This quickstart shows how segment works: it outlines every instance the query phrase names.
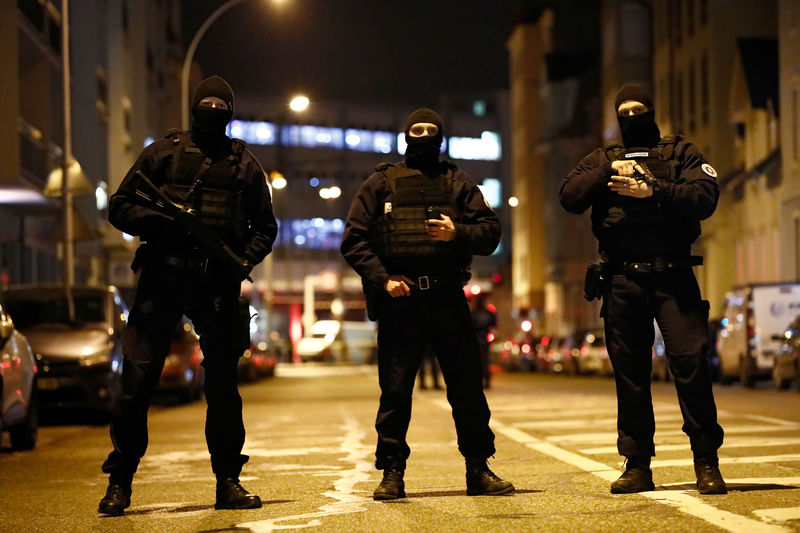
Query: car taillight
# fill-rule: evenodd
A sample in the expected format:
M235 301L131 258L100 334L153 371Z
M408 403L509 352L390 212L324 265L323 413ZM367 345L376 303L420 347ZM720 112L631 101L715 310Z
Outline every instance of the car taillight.
M487 334L487 342L492 343L495 339L495 335L491 332Z

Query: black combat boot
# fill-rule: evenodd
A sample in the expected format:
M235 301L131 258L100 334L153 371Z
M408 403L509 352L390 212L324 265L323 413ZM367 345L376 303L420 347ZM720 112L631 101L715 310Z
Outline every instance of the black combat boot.
M260 508L262 505L261 499L256 495L250 493L240 485L238 478L225 478L217 480L215 509L249 509Z
M616 494L635 493L654 490L655 488L652 478L652 472L650 468L650 459L633 457L626 460L626 470L618 479L611 484L610 492Z
M697 487L700 494L727 494L727 487L725 482L721 475L718 464L718 459L715 455L711 457L696 457L694 460L694 467L697 479Z
M384 471L382 480L378 487L374 490L373 497L374 500L392 500L406 497L404 489L404 469L398 465L389 465Z
M486 459L482 458L466 458L466 473L467 495L473 496L480 495L490 495L494 496L508 494L514 491L514 487L510 482L503 480L494 474L488 467Z
M124 509L130 506L130 501L132 490L130 485L125 486L114 483L109 483L106 493L99 503L98 512L104 514L112 516L119 516L124 514Z

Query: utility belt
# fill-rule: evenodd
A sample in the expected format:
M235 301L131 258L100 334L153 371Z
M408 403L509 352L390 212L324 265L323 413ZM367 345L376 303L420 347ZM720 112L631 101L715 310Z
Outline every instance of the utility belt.
M219 266L218 263L206 257L202 256L200 251L193 252L189 249L184 253L177 253L168 251L161 247L145 243L137 249L131 268L134 272L138 272L144 264L157 265L166 265L176 269L193 272L206 274L215 270Z
M197 272L208 273L209 259L207 258L188 257L171 255L167 255L162 258L163 263L181 270L185 270Z
M703 264L703 256L687 256L676 258L657 257L644 261L616 261L603 257L600 262L591 263L587 268L584 287L584 298L588 301L601 298L605 290L614 274L622 274L629 275L658 273L680 268L689 268Z
M703 256L686 256L688 257L672 258L657 257L644 261L608 261L612 272L628 274L651 273L656 273L679 268L689 268L695 266L703 265Z
M460 276L456 274L448 274L446 275L406 275L415 283L409 288L414 292L425 292L431 290L464 286Z

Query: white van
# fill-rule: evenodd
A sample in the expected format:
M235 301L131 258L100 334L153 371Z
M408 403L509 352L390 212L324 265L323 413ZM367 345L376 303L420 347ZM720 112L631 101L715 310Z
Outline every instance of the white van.
M377 351L377 332L375 322L366 322L327 320L321 320L314 323L311 327L308 336L304 337L298 342L296 350L300 358L304 361L322 361L343 362L355 364L363 364L372 363L375 359Z
M717 342L717 349L720 360L720 374L722 383L729 383L738 377L745 386L753 386L755 379L773 377L778 383L783 379L781 375L782 369L781 365L775 365L775 358L779 351L781 343L778 339L797 315L800 315L800 283L787 283L785 284L751 284L736 289L726 295L726 307Z

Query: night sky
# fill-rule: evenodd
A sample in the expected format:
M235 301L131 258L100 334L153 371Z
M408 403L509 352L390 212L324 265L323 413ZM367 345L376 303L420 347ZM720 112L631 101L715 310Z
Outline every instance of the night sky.
M195 57L206 75L219 74L231 83L235 91L250 94L260 92L277 99L303 91L316 101L383 103L410 105L435 105L440 94L508 88L508 59L505 47L513 22L511 1L477 0L281 0L246 0L222 16L210 29L201 42ZM183 36L187 45L197 29L223 0L183 0Z

